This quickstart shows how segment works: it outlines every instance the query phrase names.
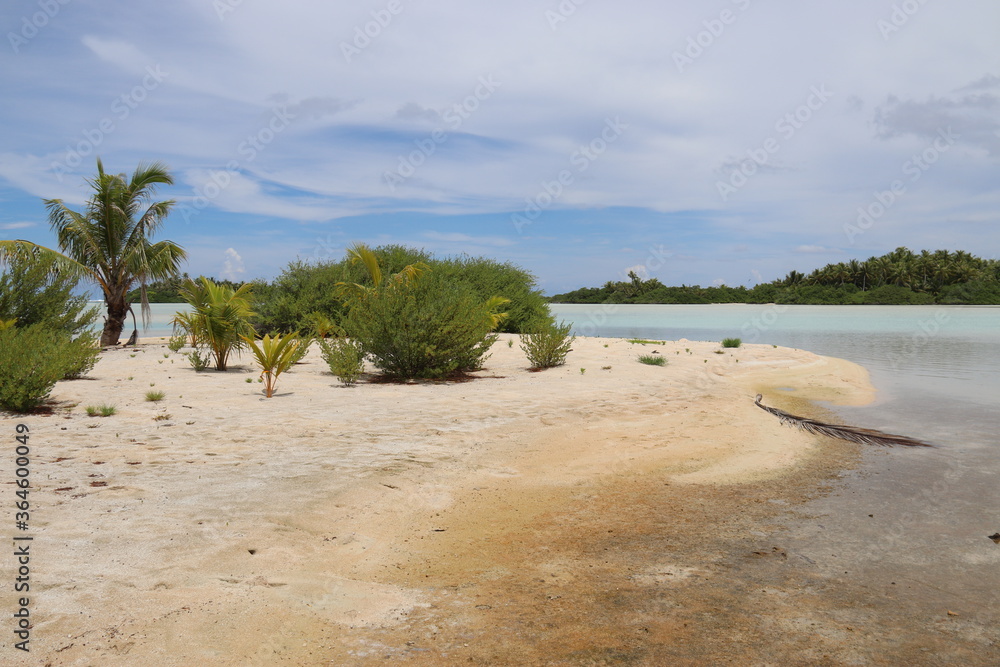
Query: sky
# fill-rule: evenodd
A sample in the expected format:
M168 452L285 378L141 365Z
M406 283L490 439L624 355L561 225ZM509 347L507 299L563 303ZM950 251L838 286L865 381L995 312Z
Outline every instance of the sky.
M414 0L345 2L238 0L142 0L110 5L93 0L8 0L0 10L0 126L0 236L54 245L42 199L57 199L82 210L99 156L108 171L130 174L140 162L163 161L176 181L156 194L177 203L155 240L170 239L187 249L186 272L240 280L275 278L292 260L338 260L353 242L406 244L442 256L465 254L510 261L532 272L547 295L623 279L629 271L673 285L752 285L836 262L884 254L896 248L965 250L986 258L1000 258L1000 6L995 0L690 1L508 0L502 3Z

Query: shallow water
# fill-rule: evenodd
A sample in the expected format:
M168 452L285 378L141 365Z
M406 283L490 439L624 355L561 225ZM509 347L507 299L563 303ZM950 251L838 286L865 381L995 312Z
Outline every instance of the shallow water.
M966 641L982 648L985 664L1000 664L996 630L1000 606L1000 546L987 537L1000 531L1000 307L756 306L732 305L682 306L611 306L553 305L557 319L573 322L575 334L658 339L720 340L725 337L798 348L853 361L868 368L879 394L874 404L860 408L832 408L843 422L921 438L936 445L933 449L865 449L861 467L845 474L830 493L789 514L768 538L787 548L804 586L818 576L827 579L827 596L845 607L869 606L877 617L893 614L901 628L918 628L944 642L939 647Z

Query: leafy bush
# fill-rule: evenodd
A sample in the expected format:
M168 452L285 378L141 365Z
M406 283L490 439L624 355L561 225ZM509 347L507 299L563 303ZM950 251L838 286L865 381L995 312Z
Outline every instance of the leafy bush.
M364 355L362 347L357 341L344 338L320 339L319 344L322 356L328 365L330 370L345 385L354 385L363 373Z
M72 339L64 337L64 342L60 349L60 357L65 365L65 369L63 379L77 379L83 377L96 365L100 352L97 333L93 331L87 331Z
M291 357L290 366L300 363L307 353L310 346L315 340L312 335L299 336L296 332L297 343Z
M662 366L666 365L667 361L663 356L657 355L641 355L638 359L639 362L644 364L658 366Z
M557 366L564 364L576 336L570 336L571 324L564 323L557 325L547 321L535 323L531 328L531 333L522 334L520 346L525 353L532 369L539 369Z
M411 271L406 267L400 273L378 281L378 287L370 288L355 285L348 298L351 307L342 324L348 334L386 375L396 378L440 378L458 372L480 369L495 338L491 333L498 316L493 311L496 301L484 303L467 283L450 283L443 277L422 269Z
M202 353L200 350L196 349L185 355L196 372L200 372L206 369L209 365L211 361L211 356L208 352Z
M738 348L741 346L742 342L740 338L726 338L721 341L721 345L725 348Z
M67 341L65 335L48 329L45 324L36 324L22 328L11 327L0 331L0 407L16 412L27 412L41 405L48 397L55 384L67 374L67 356L62 350Z
M5 270L0 276L0 321L14 319L18 327L26 327L43 322L48 329L62 331L75 338L90 330L99 315L98 308L89 306L86 295L73 295L80 279L54 271L55 259L46 255L35 256L29 253L20 253L8 258L4 263Z
M182 334L178 334L170 337L168 344L168 348L173 352L178 352L182 348L183 348L186 342L186 336Z

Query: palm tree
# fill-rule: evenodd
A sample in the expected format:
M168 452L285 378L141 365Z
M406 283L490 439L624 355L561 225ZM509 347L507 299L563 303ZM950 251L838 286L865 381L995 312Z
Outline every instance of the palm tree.
M97 159L97 177L87 181L94 191L83 213L71 210L60 199L44 200L51 228L55 232L60 252L26 241L0 241L0 255L6 256L27 250L37 253L50 253L56 257L60 268L94 281L101 287L108 308L100 346L117 345L131 306L126 298L129 291L138 284L141 296L141 308L144 325L148 326L150 313L145 287L149 282L176 276L186 253L179 245L169 241L151 243L149 239L161 227L174 201L151 201L159 185L173 185L173 180L165 165L159 162L139 164L129 180L125 174L105 173L102 161Z

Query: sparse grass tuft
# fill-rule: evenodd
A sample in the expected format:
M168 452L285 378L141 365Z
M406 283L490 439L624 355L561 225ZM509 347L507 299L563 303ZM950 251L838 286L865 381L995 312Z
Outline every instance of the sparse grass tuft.
M652 340L635 338L631 338L626 341L632 344L642 344L640 345L655 344L660 345L665 344L665 341Z
M112 405L103 404L98 406L87 406L85 409L88 416L93 417L99 416L102 417L108 417L114 415L117 411L116 407Z
M638 361L644 364L656 366L662 366L666 365L667 361L665 358L659 355L642 355L638 357Z
M163 400L165 396L165 392L158 390L151 390L146 392L145 396L145 400L149 402L157 402Z
M740 338L726 338L721 341L722 346L725 348L738 348L741 346L742 342Z

